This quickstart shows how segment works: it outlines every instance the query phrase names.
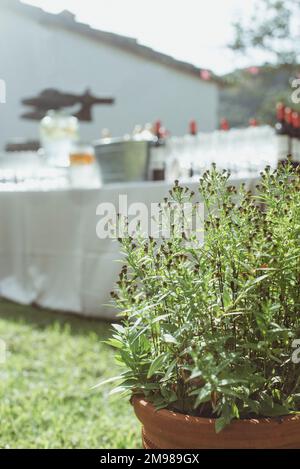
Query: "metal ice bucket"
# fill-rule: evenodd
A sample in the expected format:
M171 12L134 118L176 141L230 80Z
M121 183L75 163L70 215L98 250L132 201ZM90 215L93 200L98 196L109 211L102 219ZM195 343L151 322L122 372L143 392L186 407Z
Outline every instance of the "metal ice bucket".
M118 139L102 139L94 144L96 157L101 169L102 176L102 180L104 184L116 182L143 181L147 180L150 154L150 144L146 141L138 141Z

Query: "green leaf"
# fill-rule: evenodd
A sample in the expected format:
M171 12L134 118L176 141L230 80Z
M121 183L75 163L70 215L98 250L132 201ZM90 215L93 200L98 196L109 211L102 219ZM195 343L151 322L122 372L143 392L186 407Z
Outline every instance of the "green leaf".
M92 387L91 389L95 389L112 382L116 381L120 381L123 377L122 375L114 377L113 377L109 379L102 381Z
M148 326L145 326L145 327L136 332L134 330L134 334L131 335L130 339L132 340L131 345L133 345L138 338L142 335L148 330Z
M150 379L161 367L163 363L166 356L165 352L164 354L163 352L162 354L158 356L153 360L151 364L147 375L147 379Z
M153 321L152 319L152 324L155 324L157 322L163 321L169 317L170 317L170 314L165 314L163 315L157 316Z
M119 352L120 354L120 356L123 361L129 368L133 368L135 363L130 353L126 350L121 349Z
M229 289L224 289L223 296L223 302L225 309L228 309L229 306L231 306L232 302L231 296L228 290Z
M178 343L175 337L170 334L166 333L168 334L164 334L163 337L164 342L168 343L169 344L176 344L174 345L178 344Z
M123 395L130 394L130 388L128 388L121 386L119 386L113 389L109 392L109 396L112 396L116 394L121 394Z
M170 365L167 370L164 376L160 381L160 382L164 382L169 380L172 376L172 374L177 362L177 360L174 360Z
M215 422L215 429L216 433L220 433L227 425L228 423L226 418L224 417L219 417Z
M117 339L113 338L108 339L107 341L103 341L104 344L111 346L111 347L120 349L123 348L123 343Z
M118 324L112 324L112 326L118 333L123 334L124 334L125 330L125 329L122 325Z
M237 406L233 403L234 404L229 404L228 402L224 404L222 409L222 413L218 419L216 419L215 426L216 433L218 433L224 429L227 425L229 425L232 419L239 414Z
M290 412L289 408L286 406L275 403L271 405L265 402L264 404L260 406L260 414L266 417L272 417L288 415Z
M206 383L200 390L197 395L196 402L195 400L194 408L196 408L202 403L207 402L211 400L212 387L211 387L210 383ZM191 393L194 394L194 393L195 392Z

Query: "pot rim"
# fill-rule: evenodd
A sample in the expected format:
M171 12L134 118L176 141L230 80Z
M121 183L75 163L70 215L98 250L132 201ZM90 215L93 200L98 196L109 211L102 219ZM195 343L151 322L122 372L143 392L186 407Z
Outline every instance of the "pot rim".
M217 419L213 418L197 417L172 411L165 409L156 410L152 403L151 403L143 396L133 395L131 400L134 407L141 407L153 414L158 418L160 417L165 418L172 419L172 421L183 424L187 422L187 420L191 423L205 425L214 425ZM255 425L259 424L264 425L271 425L277 423L281 423L281 424L293 421L298 421L300 418L300 412L296 413L282 416L274 417L266 417L246 419L233 419L230 425Z

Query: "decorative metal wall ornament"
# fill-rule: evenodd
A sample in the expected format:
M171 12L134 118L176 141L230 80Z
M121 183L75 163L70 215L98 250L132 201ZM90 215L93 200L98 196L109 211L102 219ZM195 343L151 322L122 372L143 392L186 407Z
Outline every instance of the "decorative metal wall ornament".
M37 97L23 99L21 103L34 109L21 115L21 118L40 121L46 115L49 110L61 110L79 105L81 106L79 110L74 110L76 111L71 113L81 121L90 122L93 120L92 115L92 107L96 105L112 105L115 103L115 99L110 97L105 97L99 98L92 95L90 90L88 89L81 95L66 93L61 92L55 89L46 89L40 93Z

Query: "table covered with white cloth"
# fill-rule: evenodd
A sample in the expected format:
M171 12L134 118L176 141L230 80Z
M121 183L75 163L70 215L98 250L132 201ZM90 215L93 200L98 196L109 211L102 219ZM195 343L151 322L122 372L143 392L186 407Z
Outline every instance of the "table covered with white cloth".
M96 232L96 225L99 220L96 211L99 204L109 202L118 207L119 194L127 194L128 204L142 202L149 206L153 203L162 201L167 195L171 186L165 182L120 184L108 185L98 189L74 189L39 191L35 190L22 191L0 190L0 296L24 304L36 304L42 307L96 317L111 318L116 314L110 303L110 292L113 288L121 267L120 261L121 257L119 243L112 239L98 239ZM191 182L188 186L195 191L197 183ZM256 181L248 181L250 189Z

